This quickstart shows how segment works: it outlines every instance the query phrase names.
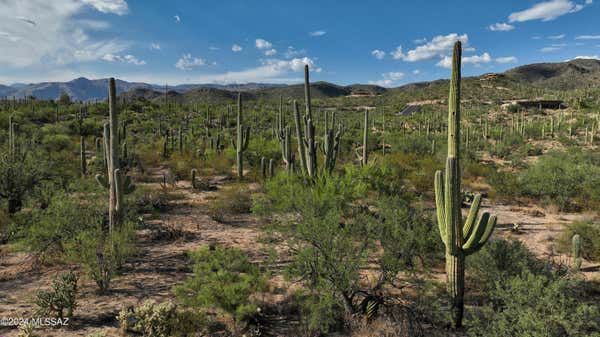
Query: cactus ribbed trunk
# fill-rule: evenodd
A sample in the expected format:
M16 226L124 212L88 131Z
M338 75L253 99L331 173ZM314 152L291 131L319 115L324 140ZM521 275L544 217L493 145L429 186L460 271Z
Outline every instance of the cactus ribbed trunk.
M368 137L368 124L369 116L368 109L365 109L364 119L363 132L363 146L362 153L363 151L361 162L362 166L366 166L368 162L368 153L367 149Z
M461 210L462 199L460 179L460 91L461 42L456 42L453 53L452 70L448 106L448 151L445 172L437 171L435 175L435 193L437 217L440 235L445 245L447 291L450 298L450 309L454 328L461 328L464 306L465 257L481 249L490 237L496 222L496 217L486 212L478 217L481 200L481 195L476 195L473 201L468 215L463 226Z
M242 110L241 93L238 96L238 102L237 125L237 146L236 150L237 172L239 178L243 178L243 151L241 145L243 141L242 126L243 121Z
M116 86L114 78L110 78L109 83L109 141L108 162L107 160L108 169L109 199L109 231L112 232L119 221L119 217L117 209L117 193L114 173L118 166L119 161L118 156L118 150L119 142L117 138L118 136L118 120L116 104Z
M294 116L296 130L296 134L298 141L298 149L301 167L303 173L308 173L307 168L305 149L304 141L304 137L301 123L301 119L297 101L294 100L293 104Z
M81 136L80 139L80 166L81 176L85 176L87 172L86 152L85 143L85 137Z

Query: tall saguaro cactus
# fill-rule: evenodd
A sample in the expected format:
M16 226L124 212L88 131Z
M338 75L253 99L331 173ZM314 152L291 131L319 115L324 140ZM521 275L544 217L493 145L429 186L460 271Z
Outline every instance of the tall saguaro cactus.
M476 195L473 201L464 225L462 221L461 206L462 202L460 182L460 111L461 45L459 40L454 47L449 97L448 128L448 152L445 175L442 171L437 171L435 175L435 190L437 217L441 239L445 245L447 284L447 290L451 299L451 311L454 327L461 328L464 305L464 291L465 257L478 251L487 241L491 235L496 222L496 217L485 212L478 217L481 200L481 195Z
M335 120L335 112L331 112L331 128L328 127L328 119L327 112L325 112L325 129L324 140L322 144L321 149L324 154L324 168L327 173L331 173L335 167L336 162L341 140L342 135L344 131L343 129L343 125L339 123L337 132L334 130Z
M116 105L116 87L114 78L110 78L109 83L109 123L105 124L104 128L105 146L105 154L107 170L107 175L97 174L96 179L99 184L109 190L109 231L112 232L115 227L120 223L124 209L124 195L132 192L135 188L131 181L129 176L125 176L119 166L118 119Z
M237 136L236 134L237 141L232 140L232 144L236 152L237 172L238 178L243 178L243 152L247 149L249 141L250 135L250 127L248 126L244 127L243 122L242 106L242 102L241 93L238 93L238 99L237 104L238 108L237 117Z
M305 65L304 89L305 93L305 115L301 118L297 102L294 101L293 105L296 130L298 141L298 149L302 171L310 177L315 177L317 169L316 152L317 144L315 140L315 130L314 121L312 117L312 113L310 93L309 66ZM304 131L301 127L304 126Z

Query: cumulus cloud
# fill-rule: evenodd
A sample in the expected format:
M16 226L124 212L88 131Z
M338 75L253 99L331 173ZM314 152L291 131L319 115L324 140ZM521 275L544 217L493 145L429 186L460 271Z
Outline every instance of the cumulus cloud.
M522 11L511 13L509 16L509 22L524 22L533 20L550 21L567 14L577 12L581 10L586 6L590 5L593 1L587 1L582 4L578 4L572 1L564 0L552 0L550 1L542 2Z
M102 59L109 62L118 62L127 63L135 65L145 65L146 61L140 60L134 56L129 54L122 56L117 55L109 53L103 56Z
M600 39L600 35L580 35L575 37L576 40L595 40Z
M470 64L479 65L489 63L492 61L490 54L486 52L481 55L477 55L462 57L462 64ZM452 58L448 56L445 56L435 65L446 68L451 68L452 64Z
M244 49L239 45L237 44L233 44L231 48L232 51L236 53L239 52L240 52Z
M310 32L309 35L313 37L317 37L322 36L326 34L326 31L322 30L318 30L316 31Z
M261 50L270 49L272 48L272 43L263 39L260 38L255 40L255 47Z
M181 21L181 19L179 15L175 15L174 18L176 23L180 23Z
M128 6L125 0L80 0L84 3L89 5L93 7L97 10L103 13L110 13L119 15L123 15L128 13Z
M419 69L416 69L411 72L415 75L417 75L421 74L421 71Z
M263 53L267 56L272 56L276 54L277 54L277 50L275 49L270 49L268 50L267 50Z
M270 59L260 60L261 64L257 67L247 69L239 71L232 71L220 74L203 75L193 80L204 83L237 83L260 82L271 82L269 83L281 82L300 81L301 77L291 79L289 78L280 78L283 76L302 72L305 64L308 64L312 72L320 73L323 70L316 65L314 60L308 57L296 58L290 60Z
M190 70L195 67L202 66L206 65L206 61L204 59L200 58L194 57L189 53L182 55L182 57L176 62L175 67L181 70Z
M306 53L306 50L304 49L297 50L292 46L288 46L288 47L284 54L285 58L289 58L287 59L293 58L296 56L301 55Z
M381 75L383 79L373 81L369 81L369 84L372 84L384 87L389 87L393 86L396 82L404 78L405 74L401 72L388 72Z
M150 49L153 50L161 50L161 48L160 44L156 43L151 43L150 45Z
M574 58L570 60L566 60L568 61L580 59L587 59L600 60L600 57L598 55L594 55L592 56L577 56Z
M517 62L517 58L513 56L509 56L505 57L499 57L495 59L496 63L504 64L509 63L515 63Z
M371 52L371 53L376 59L380 60L384 59L384 58L386 54L385 52L381 50L376 49Z
M516 27L507 23L496 23L489 26L488 27L489 30L492 31L510 31L514 29Z
M111 39L91 37L86 30L93 29L100 29L109 25L101 21L83 20L78 19L78 15L86 9L90 9L104 13L123 15L128 11L127 3L122 0L55 0L51 1L43 0L3 0L0 15L0 51L0 66L20 68L30 67L49 68L67 65L76 62L84 62L102 59L104 55L109 54L121 55L129 44L116 38Z
M397 49L391 53L394 59L400 59L409 62L413 62L432 59L438 57L443 58L449 54L452 49L455 42L460 41L464 44L468 43L468 34L459 35L455 33L445 35L441 35L434 37L431 41L419 46L414 49L404 53L401 46L397 47Z

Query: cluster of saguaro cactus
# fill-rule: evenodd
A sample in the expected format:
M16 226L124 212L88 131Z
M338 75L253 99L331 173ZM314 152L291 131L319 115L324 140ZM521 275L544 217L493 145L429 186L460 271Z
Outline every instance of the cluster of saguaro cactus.
M282 159L286 167L287 175L291 174L294 159L293 152L291 148L291 131L290 127L286 125L285 120L283 109L283 104L281 96L280 101L279 109L277 117L277 129L275 132L280 144L282 156Z
M476 195L473 201L464 225L462 221L461 207L462 203L460 180L460 91L461 43L456 42L453 53L452 68L452 73L448 103L449 107L448 120L448 153L445 174L441 171L437 171L435 175L435 190L437 217L441 239L445 245L447 284L447 290L451 299L451 312L454 326L458 328L462 325L464 288L465 262L465 257L478 251L487 241L491 235L496 222L496 217L485 212L478 217L481 200L481 195Z
M116 107L116 89L114 77L109 79L109 123L104 124L104 136L106 167L107 170L106 175L98 174L95 176L98 183L109 190L109 231L112 231L119 224L122 219L124 208L124 195L133 191L135 187L132 183L130 177L125 175L120 167L119 155L118 144L119 146L118 131L118 115Z
M579 234L575 234L572 238L572 254L573 262L572 267L574 271L579 271L581 267L582 261L582 256L581 258L582 251L581 246L582 248L582 242L581 237Z
M238 93L237 108L238 108L237 117L237 128L236 140L232 139L232 145L236 151L236 155L237 171L238 178L243 178L243 153L248 147L249 140L250 136L250 127L243 124L243 119L242 102L241 93Z

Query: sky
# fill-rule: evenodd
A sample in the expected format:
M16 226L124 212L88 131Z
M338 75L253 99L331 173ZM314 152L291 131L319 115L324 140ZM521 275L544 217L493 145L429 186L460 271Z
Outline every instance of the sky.
M463 41L463 75L476 75L488 72L500 72L519 65L541 62L559 62L579 57L600 58L600 5L588 0L512 1L454 0L418 1L348 0L344 1L222 0L0 0L0 83L5 84L51 81L67 81L81 76L93 79L109 77L156 84L211 83L301 83L303 64L310 64L312 81L327 81L339 84L368 83L389 87L449 77L450 56L454 40Z

